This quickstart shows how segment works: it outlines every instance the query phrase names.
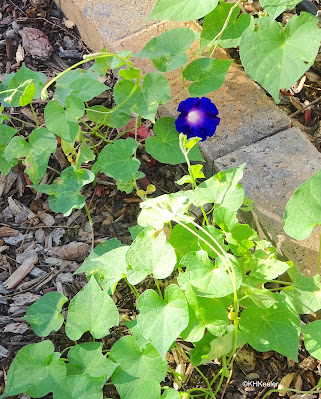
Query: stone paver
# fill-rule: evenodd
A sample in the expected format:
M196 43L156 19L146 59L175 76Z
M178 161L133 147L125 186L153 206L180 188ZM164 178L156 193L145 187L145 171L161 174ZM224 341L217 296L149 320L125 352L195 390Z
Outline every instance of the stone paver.
M312 234L308 239L301 241L296 241L284 233L282 225L285 206L292 194L299 186L320 169L321 161L321 155L302 132L297 128L291 128L248 146L242 148L214 161L216 170L221 170L240 165L246 161L245 173L241 183L245 191L245 195L255 201L254 211L265 232L280 251L291 260L307 275L316 273L319 241L319 228L315 228Z
M56 3L70 20L76 24L82 38L93 51L98 51L104 47L108 49L112 49L112 45L115 41L139 31L158 22L154 20L146 20L155 3L155 0L74 0L55 0Z

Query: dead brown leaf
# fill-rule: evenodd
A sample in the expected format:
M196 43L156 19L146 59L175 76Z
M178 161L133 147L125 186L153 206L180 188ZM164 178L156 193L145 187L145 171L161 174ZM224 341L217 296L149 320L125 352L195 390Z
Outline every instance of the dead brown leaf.
M52 248L50 251L52 255L54 255L62 259L67 260L81 260L85 258L88 254L90 248L88 244L74 241L66 245L59 247Z
M278 386L278 389L288 389L290 386L293 380L297 374L298 373L290 373L288 374L282 378ZM280 396L284 397L287 393L287 391L281 391L283 392L279 392L279 396Z
M4 226L0 228L0 238L5 237L16 237L19 233L19 231L9 227L10 226Z

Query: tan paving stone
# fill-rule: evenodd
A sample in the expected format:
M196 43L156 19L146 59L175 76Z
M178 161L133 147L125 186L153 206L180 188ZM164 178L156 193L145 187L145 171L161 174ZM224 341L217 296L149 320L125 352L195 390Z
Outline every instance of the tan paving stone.
M241 183L245 190L245 195L255 201L254 211L263 229L281 253L291 260L307 275L314 275L317 271L317 264L320 228L316 227L310 237L305 240L298 241L286 235L283 230L283 216L286 204L298 187L320 169L321 161L321 155L302 132L297 128L291 128L249 146L243 147L215 161L216 170L221 170L240 165L246 161L245 173ZM250 215L242 213L246 218Z

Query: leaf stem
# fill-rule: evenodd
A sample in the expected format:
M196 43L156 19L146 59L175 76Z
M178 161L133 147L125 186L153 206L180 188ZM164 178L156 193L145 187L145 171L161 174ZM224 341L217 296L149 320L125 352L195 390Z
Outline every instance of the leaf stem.
M91 231L92 239L92 250L94 250L94 234L93 225L93 221L90 214L89 210L86 204L85 203L84 208L86 213L89 221Z
M137 299L138 299L140 295L139 294L139 293L135 287L128 282L127 278L124 278L124 279L129 287L130 289L133 293Z
M321 269L321 229L320 231L320 236L319 247L318 262L318 267L317 272L319 275L320 277Z
M155 283L156 286L158 290L160 296L163 300L163 297L160 287L158 280L155 276L153 276Z
M91 60L96 59L112 57L115 57L119 59L128 65L132 65L133 64L123 57L116 54L106 53L91 53L93 54L86 55L85 54L84 59L64 70L45 85L41 92L41 99L46 100L48 96L47 90L51 85L68 72L85 63Z
M31 110L34 117L35 122L37 127L39 127L39 124L37 116L33 106L31 102L29 105L30 105Z
M193 366L195 369L199 374L202 378L206 384L208 389L211 391L211 386L207 378L198 367L193 364ZM192 364L191 360L190 359L186 353L178 346L177 342L175 342L175 346L181 354L184 357Z

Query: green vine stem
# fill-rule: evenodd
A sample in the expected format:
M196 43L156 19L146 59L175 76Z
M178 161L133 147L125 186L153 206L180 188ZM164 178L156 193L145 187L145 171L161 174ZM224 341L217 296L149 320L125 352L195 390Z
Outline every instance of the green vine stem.
M90 214L89 210L86 204L84 206L85 211L89 221L91 231L92 239L92 250L94 250L94 234L93 225L93 221Z
M35 122L37 127L39 127L39 124L37 116L33 106L31 102L30 105L30 107L33 115L34 117Z
M124 277L124 279L129 287L130 289L133 293L137 299L138 299L140 295L135 286L131 285L128 281L127 278Z
M211 394L211 387L209 382L207 378L197 366L193 365L193 366L195 369L199 374L202 378L206 384L209 391L210 391ZM190 359L186 353L181 349L177 343L178 342L175 342L175 346L183 357L189 361L192 364ZM214 397L215 399L215 396L211 396ZM207 393L209 393L208 391Z
M223 33L227 26L232 14L234 9L238 6L241 1L242 0L238 0L231 8L227 17L221 30L207 46L208 47L210 48L214 43L217 39L217 41L214 47L210 55L211 58L213 56L216 50L220 39Z
M56 76L50 81L45 85L41 92L41 99L46 100L48 96L47 90L51 85L68 72L89 61L96 59L105 58L115 57L119 59L129 66L133 66L133 64L129 61L123 57L116 54L108 53L103 52L105 53L98 52L100 53L94 53L86 55L84 55L84 59L66 69Z

